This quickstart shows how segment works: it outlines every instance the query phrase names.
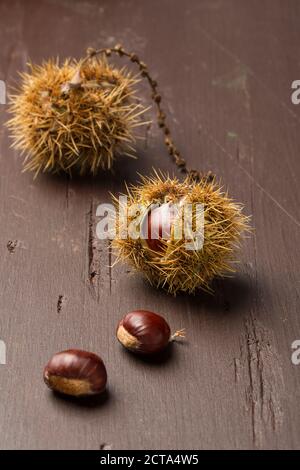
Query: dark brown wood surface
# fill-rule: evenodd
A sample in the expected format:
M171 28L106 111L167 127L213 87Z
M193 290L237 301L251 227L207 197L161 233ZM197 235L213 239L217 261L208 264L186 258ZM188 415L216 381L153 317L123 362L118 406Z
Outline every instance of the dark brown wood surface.
M51 56L82 56L88 46L98 47L111 46L119 42L142 57L159 82L176 142L191 166L216 173L233 197L245 204L245 212L252 215L253 234L244 242L236 275L231 279L216 281L214 297L204 294L173 297L152 288L139 276L122 264L110 269L111 256L106 242L96 241L96 205L110 200L109 192L124 191L124 181L136 182L138 172L149 174L152 167L176 173L166 153L157 127L154 123L145 142L138 146L138 160L121 160L113 174L104 174L94 179L41 176L34 181L31 174L21 172L21 160L18 153L10 149L10 141L3 124L7 117L5 106L1 105L0 154L0 337L7 345L7 364L0 366L0 448L75 449L115 449L300 448L300 368L291 363L291 342L300 338L299 285L300 252L299 245L300 212L299 187L300 108L291 103L291 82L300 78L300 2L296 0L133 0L95 1L72 0L0 1L0 78L10 86L29 59L38 63ZM100 354L108 367L109 391L99 402L79 403L54 396L43 384L42 368L53 353L71 347L83 348ZM115 326L123 314L135 308L151 309L164 315L174 329L187 328L187 341L177 345L161 363L148 363L126 353L115 340ZM141 96L148 101L148 89L141 87ZM97 273L93 281L89 281L91 270Z

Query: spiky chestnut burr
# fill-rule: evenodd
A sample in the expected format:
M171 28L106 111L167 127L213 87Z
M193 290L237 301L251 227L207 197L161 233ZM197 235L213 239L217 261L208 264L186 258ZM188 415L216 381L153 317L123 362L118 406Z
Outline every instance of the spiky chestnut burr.
M138 119L146 110L140 103L136 103L134 86L139 80L122 70L114 69L109 66L105 58L113 54L126 58L138 67L140 76L146 80L152 92L151 97L157 109L157 121L165 137L164 141L170 155L181 172L197 179L201 178L201 173L188 167L175 145L166 122L166 115L161 106L161 96L158 91L157 81L152 78L145 63L135 53L126 51L120 44L112 48L97 49L89 48L86 57L77 63L67 60L61 68L57 61L49 61L39 66L30 65L31 73L22 73L23 83L15 95L11 95L11 103L9 110L14 116L7 123L13 139L13 146L25 153L25 169L35 171L36 175L40 171L58 172L62 170L69 173L76 170L81 174L88 172L95 174L100 169L111 168L115 155L119 151L125 154L135 149L130 145L135 139L133 132L134 128L146 124ZM103 123L97 119L94 123L92 114L95 110L94 106L100 106L99 117L103 117ZM96 74L94 66L92 75L83 71L90 69L91 61L96 61ZM71 103L75 101L78 107L67 106L65 102L61 102L59 98L64 98ZM80 118L82 111L86 111L83 122L73 122L75 116ZM74 137L73 126L79 133L80 145ZM115 117L121 117L120 130L115 125ZM82 98L90 97L89 90L91 90L91 102L86 102ZM125 114L117 116L121 109ZM102 99L95 99L99 93ZM112 105L113 116L109 114ZM107 112L111 122L107 122ZM101 102L105 94L104 104ZM45 111L46 119L42 119ZM67 118L65 123L61 117ZM101 87L105 88L102 95ZM103 77L103 67L106 71ZM102 116L102 110L106 111Z
M153 177L143 177L140 185L128 188L128 215L136 203L140 207L148 207L152 204L160 204L162 209L170 203L180 204L184 200L184 204L202 204L204 212L204 242L202 248L193 250L187 249L186 240L183 236L180 240L174 236L174 217L170 217L171 226L170 231L165 234L165 238L145 238L141 223L140 237L120 237L121 227L117 225L117 235L112 244L118 259L130 262L137 270L143 272L153 286L166 288L170 293L175 294L180 291L193 293L199 288L210 291L210 283L215 276L221 276L228 272L233 272L233 263L235 259L235 249L239 243L243 230L247 229L248 218L241 213L242 206L234 202L223 192L215 181L208 181L206 177L198 181L192 180L188 177L182 182L175 178L161 176L156 173ZM153 223L157 225L153 233L160 234L161 219L156 216L154 211ZM116 198L117 213L125 209L119 206ZM129 222L134 221L134 216L129 218ZM117 216L116 223L120 220ZM167 212L163 209L162 214Z
M24 163L26 169L36 173L43 172L57 173L61 172L85 174L86 173L96 174L100 170L111 169L115 158L119 155L131 155L134 151L132 145L135 141L135 127L145 124L139 119L146 109L136 100L135 85L139 80L124 69L113 68L102 54L100 59L91 53L86 58L79 62L67 60L61 65L56 61L50 60L39 66L30 64L30 72L21 74L22 81L21 86L10 98L9 112L14 116L7 123L13 139L13 146L22 151L26 156Z
M99 394L103 392L106 386L107 378L107 374L105 366L101 358L93 353L81 350L71 349L54 354L45 367L44 372L44 380L47 386L53 390L63 394L75 396L83 396Z

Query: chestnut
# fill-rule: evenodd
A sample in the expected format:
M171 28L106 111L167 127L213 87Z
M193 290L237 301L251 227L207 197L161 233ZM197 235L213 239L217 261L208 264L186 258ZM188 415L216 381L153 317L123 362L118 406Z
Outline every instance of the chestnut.
M163 251L164 246L163 241L167 240L171 237L172 227L177 214L175 206L169 203L165 203L161 205L150 209L147 213L143 220L141 228L142 238L147 246L153 251L159 253Z
M125 315L121 320L118 325L116 334L117 338L122 345L129 350L137 353L146 354L151 354L158 353L165 349L169 342L174 340L175 338L184 336L184 330L180 330L171 335L171 331L169 325L163 317L153 312L144 310L136 310Z
M107 374L105 366L101 358L94 353L75 349L71 349L54 354L45 367L44 372L44 381L49 388L63 394L75 396L82 396L98 394L104 391L107 380Z

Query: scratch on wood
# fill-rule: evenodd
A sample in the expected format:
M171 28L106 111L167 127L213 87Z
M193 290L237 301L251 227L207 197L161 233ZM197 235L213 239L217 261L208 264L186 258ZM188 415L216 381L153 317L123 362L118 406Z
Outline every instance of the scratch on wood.
M283 379L282 370L278 356L271 344L267 331L253 316L245 322L246 336L246 357L247 369L249 377L248 401L251 412L252 430L253 442L256 447L262 447L265 432L270 431L276 431L281 426L283 419L283 415L280 398L283 391Z
M93 201L91 201L90 205L90 209L88 215L88 265L89 269L88 274L90 282L93 277L94 277L92 273L91 268L93 261Z
M239 381L240 377L240 359L238 358L234 358L233 365L234 363L234 371L235 383L237 383Z
M16 248L17 248L19 243L18 240L9 240L7 243L7 248L10 254L13 254L14 253Z
M65 305L66 298L63 294L59 295L57 303L57 313L61 313L61 312L63 308L64 303Z
M110 240L109 243L108 248L109 266L109 290L111 294L112 286L112 248Z
M107 251L102 244L102 240L98 239L96 231L96 208L93 200L91 200L90 207L88 214L88 227L87 246L88 268L88 278L90 290L93 297L98 301L100 296L100 287L101 283L105 283L109 284L109 291L111 291L112 280L111 257L111 248L109 243ZM109 269L107 267L109 261Z
M100 450L110 450L112 449L112 445L110 444L105 443L101 443L99 447Z
M88 214L88 277L91 290L94 296L98 299L97 286L97 277L99 274L98 270L99 268L97 260L96 251L95 241L94 228L94 213L93 200L91 200L89 213Z

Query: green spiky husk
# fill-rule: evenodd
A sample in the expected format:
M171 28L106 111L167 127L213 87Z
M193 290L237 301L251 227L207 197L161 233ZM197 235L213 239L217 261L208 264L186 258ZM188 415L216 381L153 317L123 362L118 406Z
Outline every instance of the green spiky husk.
M242 232L248 228L248 217L242 214L242 206L234 202L221 189L215 181L209 182L204 179L199 182L192 182L187 177L183 182L156 174L152 178L143 178L140 185L128 188L128 208L133 204L139 203L146 207L153 203L178 202L185 197L185 202L194 204L199 203L204 205L204 243L202 249L193 251L185 250L185 240L176 240L172 237L167 241L163 243L163 251L159 253L152 251L142 239L123 238L119 237L120 231L117 222L117 234L112 243L113 248L118 260L126 260L137 270L143 273L152 285L165 288L174 295L180 291L193 293L200 288L207 291L211 290L210 283L214 277L221 276L234 271L235 251L239 244ZM118 212L122 208L118 207L118 199L114 198Z
M20 88L10 98L9 112L14 116L7 123L13 139L13 146L25 153L25 169L37 173L41 171L76 173L84 174L88 173L95 174L100 170L110 169L116 156L123 154L133 155L134 151L131 144L135 142L135 128L141 125L140 117L145 108L136 100L134 87L139 80L124 69L119 70L110 66L105 58L89 60L82 66L79 73L82 86L63 92L64 86L71 81L79 68L80 62L67 60L60 66L58 61L50 60L39 66L29 64L30 72L21 74L22 82Z

